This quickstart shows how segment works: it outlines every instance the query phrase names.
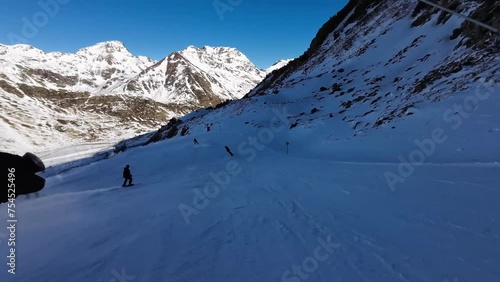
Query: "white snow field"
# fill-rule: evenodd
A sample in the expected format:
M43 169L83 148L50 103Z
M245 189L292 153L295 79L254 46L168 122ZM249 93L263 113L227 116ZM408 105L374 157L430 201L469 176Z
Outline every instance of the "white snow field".
M200 120L214 123L213 130L207 133L201 125L192 127L191 135L130 149L111 158L47 178L46 188L36 197L17 199L16 275L8 274L6 241L0 245L1 263L0 281L105 281L294 281L413 281L417 282L467 281L494 282L500 279L500 222L499 157L500 137L497 86L487 100L480 101L456 129L451 128L457 123L442 118L442 114L474 93L459 93L441 103L429 103L414 115L394 123L397 128L383 127L354 139L329 140L335 124L320 121L290 131L286 113L292 110L279 101L277 96L262 96L244 100L204 115ZM121 175L124 164L130 164L136 187L121 188ZM425 163L412 166L415 172L399 171L399 155ZM7 207L0 205L0 223L7 226ZM390 172L400 177L401 182L389 184L385 177ZM226 144L236 154L232 159L223 149ZM197 138L201 145L193 147L192 138ZM9 237L4 226L0 239ZM246 114L238 114L246 102ZM288 156L285 149L286 141L290 143ZM426 145L418 148L414 140Z

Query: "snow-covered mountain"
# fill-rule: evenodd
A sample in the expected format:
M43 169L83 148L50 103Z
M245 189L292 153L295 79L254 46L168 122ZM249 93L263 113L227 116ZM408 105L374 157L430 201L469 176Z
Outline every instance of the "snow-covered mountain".
M120 41L109 41L82 49L73 54L56 52L46 53L29 45L0 46L0 100L2 104L0 127L9 134L0 136L0 150L17 151L32 150L84 142L110 140L127 137L157 128L171 118L186 114L193 110L216 105L226 100L241 98L266 76L266 72L257 68L247 57L234 48L222 47L208 47L198 48L191 46L181 52L175 52L158 62L146 57L132 55Z
M181 126L192 131L213 122L204 120L204 115L231 116L235 114L248 117L243 126L252 126L252 119L247 116L254 112L259 113L265 108L288 105L291 132L301 128L325 128L323 142L336 143L340 140L352 140L359 143L367 135L378 130L397 128L397 123L419 113L437 102L453 100L459 93L491 90L500 80L499 48L492 33L460 18L451 16L423 3L416 1L351 1L322 27L308 49L303 55L270 74L242 100L231 103L225 107L239 109L232 113L219 114L223 109L206 112L202 111L184 118ZM452 1L443 1L443 4L497 27L500 23L496 17L500 4L494 1L468 1L460 4ZM497 131L494 127L484 132L486 138ZM256 99L261 96L267 101L263 106ZM454 119L447 111L446 119ZM256 103L258 110L253 108ZM225 121L217 120L219 124Z
M62 173L68 164L50 168L45 172L46 186L38 198L20 198L16 203L19 218L23 220L18 233L16 282L47 281L239 281L451 282L473 281L496 282L500 280L500 191L498 187L500 171L500 106L499 47L494 44L494 36L480 28L412 0L353 0L322 27L304 55L273 73L246 97L212 109L199 110L169 124L154 134L148 134L126 141L127 149L105 160ZM498 1L445 1L440 3L499 28ZM130 163L136 188L121 188L121 168ZM7 207L1 205L0 221L8 221ZM0 281L13 280L9 273L1 271ZM7 241L10 236L4 228L0 240ZM0 261L5 267L9 258L3 256ZM235 156L226 154L225 146L231 149ZM200 145L192 145L195 137Z
M218 47L208 47L198 48L190 46L181 52L175 52L147 69L126 83L120 88L113 91L117 93L127 93L147 96L157 101L184 104L195 104L205 106L214 106L222 101L240 98L246 94L265 77L266 72L259 69L244 55L234 48Z
M280 69L285 66L290 62L293 60L291 59L287 59L285 60L280 60L275 63L264 71L266 72L264 73L268 74L276 70Z
M195 89L201 88L205 90L205 95L214 96L220 100L240 98L246 94L265 77L266 71L260 70L243 54L234 48L224 47L212 47L206 46L202 48L191 46L180 52L174 52L159 62L142 56L133 56L120 41L111 41L97 44L93 46L81 49L74 54L55 52L47 53L28 45L0 45L0 73L3 80L17 88L17 84L22 84L56 90L63 90L71 92L88 92L92 94L107 94L114 93L147 97L159 102L170 103L192 103L197 101L193 97ZM191 73L196 76L206 76L204 82L191 81L181 74L185 72ZM175 87L181 83L183 87ZM174 73L180 76L173 77Z
M342 121L335 131L346 130L355 136L383 125L390 124L393 120L415 114L424 104L450 98L458 91L473 91L478 87L497 84L499 67L498 47L495 43L495 36L487 30L417 1L350 1L347 6L321 28L308 49L303 55L269 76L250 93L248 97L273 94L310 100L312 106L318 109L309 119L297 116L298 126L309 126L321 119L330 117ZM460 4L452 1L441 1L456 10L498 27L498 1L468 1Z
M41 87L52 90L64 90L70 92L88 92L94 94L106 93L126 80L131 79L156 61L145 57L132 55L121 42L115 41L97 43L93 46L79 50L74 54L55 52L47 53L28 45L0 45L0 74L4 82L21 91L19 84L23 84L33 87Z

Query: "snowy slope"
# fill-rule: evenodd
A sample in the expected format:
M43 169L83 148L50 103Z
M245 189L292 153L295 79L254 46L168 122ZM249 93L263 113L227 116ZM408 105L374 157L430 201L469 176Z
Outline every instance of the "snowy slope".
M418 118L401 122L400 129L382 129L381 135L389 134L399 142L385 144L377 141L381 136L364 137L362 145L355 141L338 148L328 143L318 144L322 137L320 129L299 129L292 135L286 130L281 130L280 115L269 110L237 116L240 107L230 106L205 118L222 124L224 131L198 132L192 135L129 150L110 159L48 178L47 187L38 198L18 199L18 217L24 221L18 230L18 271L14 280L4 272L0 273L3 281L110 281L123 275L134 277L134 281L294 281L305 274L303 281L455 281L497 281L500 244L499 208L497 204L500 165L491 161L494 155L498 161L499 137L495 139L497 147L480 146L477 153L478 160L458 159L447 149L467 145L460 138L466 134L481 134L488 124L500 121L496 105L500 102L495 95L490 101L476 111L459 130L453 132L445 122L428 124L426 119ZM384 173L398 170L397 154L407 153L408 139L420 137L420 132L429 133L438 125L446 129L451 138L437 150L431 161L417 167L415 172L393 192L387 185ZM137 187L131 189L120 189L122 166L130 163ZM261 147L250 150L249 137L265 136L264 129L269 128L272 120L275 136L268 145L259 141ZM337 154L346 148L362 152L348 162L339 160ZM250 109L266 108L273 99L264 96L254 99ZM453 105L453 100L427 108L422 114L431 115ZM196 207L194 215L184 217L179 206ZM210 198L195 198L208 185ZM237 154L233 160L224 151L226 144ZM241 128L240 122L251 120L255 127ZM213 175L225 185L217 192ZM6 207L0 206L0 220L5 221ZM219 115L233 115L236 119L222 121ZM364 154L368 152L385 157L376 160ZM284 141L291 143L289 155L285 153ZM193 136L200 140L200 146L192 147ZM329 238L332 243L329 249L321 247ZM317 259L311 259L319 247ZM275 104L277 112L284 110ZM229 171L235 173L227 179Z
M339 122L330 138L346 135L354 137L381 126L389 126L393 120L406 117L419 111L423 103L435 102L452 97L457 92L466 90L473 92L498 84L499 78L498 47L494 45L495 36L482 30L475 31L490 41L484 46L475 46L471 49L465 45L472 40L464 36L456 36L457 30L464 29L463 19L452 17L445 17L437 11L428 16L426 10L419 9L414 1L385 1L379 4L375 1L366 1L364 6L347 6L344 10L345 18L332 18L331 23L339 22L334 26L324 25L332 30L329 34L323 31L324 40L318 45L319 33L304 56L293 61L285 67L270 75L247 96L277 94L287 101L301 99L309 104L309 108L299 109L292 113L293 122L300 126L309 127L311 122L317 123L321 120L333 118L333 122ZM470 2L463 4L462 11L466 13L486 7ZM314 115L310 113L315 107L318 111ZM419 20L423 16L426 20Z
M47 185L38 198L18 199L18 217L24 221L18 228L18 274L14 277L0 271L0 281L123 281L188 281L286 281L455 282L468 281L497 282L500 277L500 208L498 204L500 173L500 105L497 48L490 45L468 47L462 43L469 39L466 32L451 40L449 35L464 22L453 17L438 25L440 15L434 11L422 25L411 25L419 15L415 0L384 1L361 12L349 6L332 32L305 58L291 62L281 71L277 71L245 98L211 110L198 110L183 118L178 127L187 129L187 136L178 135L148 145L129 149L108 159L55 175L47 171ZM122 167L130 163L137 187L120 189ZM0 207L0 221L6 222L6 206ZM228 145L236 155L231 159L223 147ZM478 10L476 5L462 7L470 13ZM341 50L343 44L357 46L352 50ZM201 144L193 147L193 137ZM3 243L0 252L7 253Z
M2 108L0 112L0 127L2 131L0 138L0 151L23 154L27 151L33 151L40 152L90 142L114 143L118 140L129 138L138 134L145 133L161 126L165 121L174 116L189 113L190 109L172 108L167 105L134 97L105 95L91 96L86 93L68 93L56 91L50 92L35 92L35 95L13 94L0 89L0 99L2 103ZM69 95L65 97L61 95Z

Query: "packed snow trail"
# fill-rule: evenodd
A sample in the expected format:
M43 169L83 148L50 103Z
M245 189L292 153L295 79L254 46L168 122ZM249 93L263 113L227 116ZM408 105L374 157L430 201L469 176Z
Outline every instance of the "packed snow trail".
M38 198L18 199L17 272L15 277L3 271L0 275L2 281L110 281L123 271L136 281L434 281L452 281L456 276L461 281L496 281L500 274L497 266L500 261L500 225L495 217L500 214L498 182L500 167L468 165L423 165L394 194L388 187L383 174L388 169L397 169L395 164L344 163L284 155L270 149L261 150L251 163L240 155L230 158L223 149L231 133L213 133L203 137L199 147L193 147L190 138L181 138L130 150L108 160L95 163L47 179L47 187ZM180 203L193 206L194 189L200 189L213 180L210 175L224 170L231 159L237 161L241 169L239 174L230 178L228 185L202 209L190 216L188 225L178 208ZM143 184L130 188L112 189L121 185L121 172L124 164L130 164L134 180ZM318 247L325 261L310 261ZM6 223L6 208L2 205L0 219ZM324 249L320 243L331 241L330 249ZM294 265L299 265L302 270L294 273ZM2 245L1 252L7 254L6 246Z

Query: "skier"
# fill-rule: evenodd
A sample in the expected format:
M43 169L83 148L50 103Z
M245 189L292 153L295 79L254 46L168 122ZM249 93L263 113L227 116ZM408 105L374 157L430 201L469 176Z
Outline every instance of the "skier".
M122 186L124 187L126 186L131 186L132 184L132 175L130 171L129 165L127 164L124 169L123 174L124 181ZM128 180L129 182L129 184L127 185L126 184Z
M232 152L231 151L228 146L225 146L225 148L228 154L230 154L230 156L234 156Z
M195 138L193 142L195 146L196 145L200 145L199 144L196 138Z

